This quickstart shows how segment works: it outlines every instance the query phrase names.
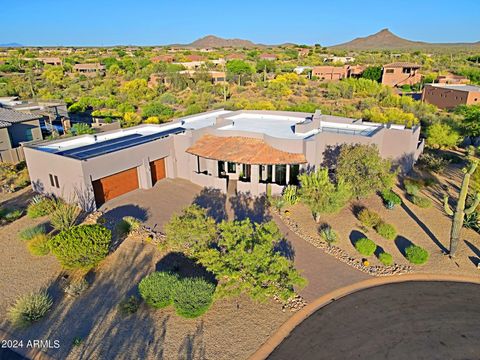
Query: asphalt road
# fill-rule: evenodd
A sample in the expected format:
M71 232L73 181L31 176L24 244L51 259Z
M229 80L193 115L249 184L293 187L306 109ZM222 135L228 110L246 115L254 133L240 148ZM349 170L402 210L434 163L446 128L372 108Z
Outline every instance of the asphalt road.
M274 351L268 359L272 360L351 359L480 359L480 285L450 282L409 282L385 285L360 291L335 301L320 309L298 326Z

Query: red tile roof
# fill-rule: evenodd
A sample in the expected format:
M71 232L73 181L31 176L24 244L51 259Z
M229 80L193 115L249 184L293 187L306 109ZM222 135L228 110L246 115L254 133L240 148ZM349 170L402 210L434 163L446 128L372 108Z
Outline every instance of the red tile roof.
M396 63L392 63L383 65L384 68L420 68L421 66L417 64L408 62L394 62Z
M300 153L292 153L279 150L269 145L264 140L238 136L232 137L222 137L206 134L197 140L195 144L186 150L186 152L198 156L209 159L239 163L244 164L259 165L282 164L296 164L307 163L304 154Z

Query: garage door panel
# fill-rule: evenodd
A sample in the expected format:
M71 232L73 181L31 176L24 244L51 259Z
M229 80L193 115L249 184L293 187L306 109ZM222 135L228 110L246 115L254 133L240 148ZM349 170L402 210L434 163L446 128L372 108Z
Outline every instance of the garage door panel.
M93 181L93 185L97 207L107 201L139 188L138 176L136 168L133 168Z
M150 162L151 173L152 177L152 181L153 185L160 180L165 178L166 177L165 164L165 158L163 158Z

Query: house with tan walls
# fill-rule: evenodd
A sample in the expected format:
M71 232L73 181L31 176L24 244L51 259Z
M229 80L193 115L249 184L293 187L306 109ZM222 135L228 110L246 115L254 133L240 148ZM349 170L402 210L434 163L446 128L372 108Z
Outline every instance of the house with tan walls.
M422 101L436 106L442 109L452 109L460 105L473 105L480 104L480 88L479 86L463 84L428 84L423 88L422 97Z
M421 74L418 72L421 66L413 63L405 62L397 62L383 65L382 76L382 84L393 87L399 87L405 85L412 85L416 84L420 82L422 78Z
M158 182L166 178L181 178L202 186L218 189L224 192L248 192L254 196L267 193L280 194L286 185L298 183L297 175L301 172L314 169L330 161L331 150L343 144L374 144L384 158L390 158L405 170L411 168L423 149L419 126L410 129L400 125L369 123L362 120L325 115L320 112L310 113L275 111L229 111L221 109L178 119L168 124L156 125L147 124L93 135L86 135L32 144L25 147L25 156L34 191L74 199L84 208L88 210L97 208L109 200L137 189L150 189Z

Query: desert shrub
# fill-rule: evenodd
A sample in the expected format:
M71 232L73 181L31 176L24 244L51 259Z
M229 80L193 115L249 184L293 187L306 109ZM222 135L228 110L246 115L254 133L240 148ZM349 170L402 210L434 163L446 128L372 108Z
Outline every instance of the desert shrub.
M23 215L23 211L19 209L11 209L5 208L0 210L0 218L4 220L4 221L11 222L15 221Z
M118 308L121 314L125 316L133 314L137 311L140 305L140 301L139 300L135 295L131 295L131 296L123 300L118 304Z
M52 199L47 198L42 196L34 196L30 202L27 209L27 216L31 218L36 218L48 215L53 211L54 205Z
M215 285L202 278L186 278L176 284L173 293L173 301L176 312L179 315L188 318L194 318L200 316L208 310L213 301L213 294L215 290Z
M31 293L20 297L16 301L8 310L8 317L14 326L25 327L36 321L40 320L51 308L53 304L52 298L44 291L41 291L37 293Z
M297 191L298 190L297 186L293 185L288 185L284 190L282 196L286 203L293 205L297 203L299 199Z
M406 182L404 183L405 189L408 195L414 196L419 193L420 188L418 184L409 182Z
M359 220L362 224L363 225L367 227L373 228L377 225L382 221L381 217L377 213L366 208L363 208L358 214L358 218Z
M107 256L111 240L111 231L101 225L95 224L93 225L79 225L63 231L58 234L50 240L49 244L52 252L64 267L72 269L77 268L81 268L90 269Z
M284 198L280 196L272 196L269 201L271 206L273 206L277 211L281 211L284 206L285 206L286 202Z
M74 226L77 219L80 213L80 209L77 205L68 203L62 200L53 200L54 205L54 209L50 216L50 221L54 229L60 231L64 231L69 229Z
M337 240L337 233L328 225L326 225L321 227L319 232L321 236L329 246L336 242Z
M85 291L88 289L89 285L88 281L84 278L80 278L82 279L73 280L73 281L69 283L69 285L65 287L64 292L70 296L75 297L79 296L80 295Z
M386 207L390 209L394 207L396 205L400 205L402 202L401 198L394 192L392 190L388 189L381 192L381 196Z
M139 286L139 292L141 296L147 304L155 308L163 308L169 306L173 301L173 291L179 281L177 276L168 272L155 272L141 279Z
M30 240L34 237L38 235L46 234L46 230L44 225L38 225L36 226L28 227L22 230L19 234L20 239L26 241Z
M362 238L355 242L355 247L357 251L361 254L365 256L371 256L375 251L377 246L376 245L373 241L367 238Z
M421 168L422 167L427 170L435 172L440 172L444 170L448 165L451 162L448 160L443 158L432 153L424 153L419 157L418 164Z
M138 219L134 217L130 216L126 216L122 218L122 219L117 225L117 227L118 231L122 234L128 234L133 231L135 231L139 229L141 225L141 221Z
M419 246L415 245L409 245L405 250L405 255L407 259L410 263L417 264L423 264L428 260L429 256L429 255L428 251Z
M29 251L32 255L39 256L43 256L47 255L50 251L49 244L49 237L45 234L39 234L31 238L27 243L27 247Z
M393 240L397 237L397 232L394 226L385 222L382 221L376 225L375 228L376 232L384 238L389 240Z
M412 203L416 205L421 208L427 208L431 207L432 203L432 201L428 198L421 196L417 195L411 197Z
M381 263L388 266L393 264L393 257L391 254L384 252L383 252L379 254L378 258Z

